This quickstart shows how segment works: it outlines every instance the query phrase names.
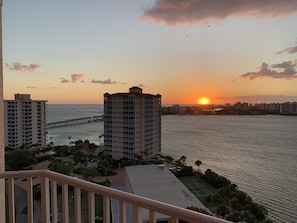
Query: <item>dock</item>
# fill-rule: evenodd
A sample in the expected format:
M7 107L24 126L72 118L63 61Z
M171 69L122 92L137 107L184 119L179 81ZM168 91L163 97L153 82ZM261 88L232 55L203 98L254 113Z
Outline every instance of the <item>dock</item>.
M67 126L71 126L76 125L85 124L97 122L103 121L103 115L99 115L101 116L92 116L80 118L66 120L62 121L52 122L47 124L47 129L63 127Z

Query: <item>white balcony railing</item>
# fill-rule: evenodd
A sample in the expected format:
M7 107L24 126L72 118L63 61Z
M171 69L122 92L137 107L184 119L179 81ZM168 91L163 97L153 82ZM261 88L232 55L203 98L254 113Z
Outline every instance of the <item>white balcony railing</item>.
M103 202L101 207L103 215L103 222L108 223L112 222L127 223L131 222L136 223L145 222L156 223L160 216L166 216L169 222L176 223L180 220L193 223L222 223L227 221L181 208L125 192L103 186L79 179L69 176L64 175L47 170L33 170L31 171L22 171L0 172L0 179L5 179L8 197L8 204L9 222L14 223L16 218L15 199L15 180L21 180L26 183L27 203L27 214L28 222L37 222L34 219L35 210L33 206L35 205L33 197L33 182L39 181L41 187L40 216L40 222L47 223L53 223L64 222L62 223L74 222L78 223L82 222L95 223L95 212L98 208L95 204L95 198L98 194ZM73 204L74 210L70 214L69 191L70 186L73 188ZM111 201L116 200L119 204L119 208L115 216L112 214ZM87 199L82 200L82 191L87 191ZM87 206L86 213L82 213L82 206ZM145 210L148 214L148 219L143 219ZM131 208L131 213L126 212L128 204ZM57 185L61 186L61 192L58 194ZM127 214L132 215L127 219Z

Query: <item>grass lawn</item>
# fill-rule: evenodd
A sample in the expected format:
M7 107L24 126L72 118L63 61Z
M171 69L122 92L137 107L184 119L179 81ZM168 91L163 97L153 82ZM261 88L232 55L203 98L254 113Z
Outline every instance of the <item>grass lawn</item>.
M183 177L178 177L179 180L196 196L207 208L211 208L215 207L213 203L206 202L205 199L208 195L211 195L217 192L218 191L198 177L196 176L187 176Z

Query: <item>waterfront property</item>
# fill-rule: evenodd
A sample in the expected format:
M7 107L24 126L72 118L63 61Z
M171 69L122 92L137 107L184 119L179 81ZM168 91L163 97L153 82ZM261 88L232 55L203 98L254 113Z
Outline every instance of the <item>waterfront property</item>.
M46 144L46 100L32 100L28 94L15 94L15 100L4 100L5 141L5 146L14 149L23 148L40 147L44 147Z
M125 222L140 223L144 222L144 216L143 211L148 213L148 222L157 223L157 217L161 215L166 216L167 222L176 223L180 220L186 221L190 223L227 223L227 221L195 212L179 207L133 194L110 188L82 180L69 176L45 170L32 170L30 171L22 171L0 172L0 179L7 179L8 192L8 214L9 222L14 223L16 218L15 207L15 185L16 179L22 179L23 182L27 182L27 221L32 223L35 215L41 214L41 222L48 223L67 222L78 222L76 223L87 222L94 223L96 218L102 217L104 223L116 222L127 223ZM33 181L39 180L41 184L41 197L40 206L41 213L34 212L33 187ZM87 191L87 204L88 208L87 219L83 221L82 210L82 192ZM103 216L95 216L96 210L95 197L99 195L103 200ZM119 204L119 211L114 216L110 204L111 200L116 200ZM126 220L126 210L127 206L131 206L132 216L131 222ZM58 187L62 188L62 199L61 208L58 208ZM70 216L69 204L70 199L74 204L74 209L73 216ZM73 188L74 194L72 198L69 197L69 188Z
M112 155L113 159L132 158L136 155L148 158L161 151L161 95L144 94L141 88L137 87L131 87L128 93L117 93L113 94L105 93L104 96L104 152L110 155Z
M211 213L190 191L187 187L174 176L163 163L159 165L146 165L130 166L126 167L126 171L130 190L133 193L138 195L183 208L185 208L193 206L198 208L203 209ZM149 221L149 211L143 211L143 221ZM158 214L156 217L159 220L168 220L168 216Z

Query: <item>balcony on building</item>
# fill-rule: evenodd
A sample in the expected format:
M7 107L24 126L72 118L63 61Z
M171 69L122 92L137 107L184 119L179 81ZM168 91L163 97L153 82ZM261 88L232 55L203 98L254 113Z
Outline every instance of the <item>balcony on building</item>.
M23 171L16 171L0 172L0 179L5 179L6 191L8 199L7 205L8 215L5 217L12 223L16 222L15 195L16 197L15 188L17 182L21 182L26 192L27 197L26 201L27 205L27 222L43 222L47 223L70 222L79 222L130 223L138 223L147 222L151 223L162 222L175 223L180 222L203 223L223 223L227 221L211 216L191 211L186 209L123 191L103 186L70 176L61 174L47 170L27 170ZM33 198L33 186L40 183L41 194L41 198L40 202L36 202ZM98 201L100 204L100 209L98 206Z

